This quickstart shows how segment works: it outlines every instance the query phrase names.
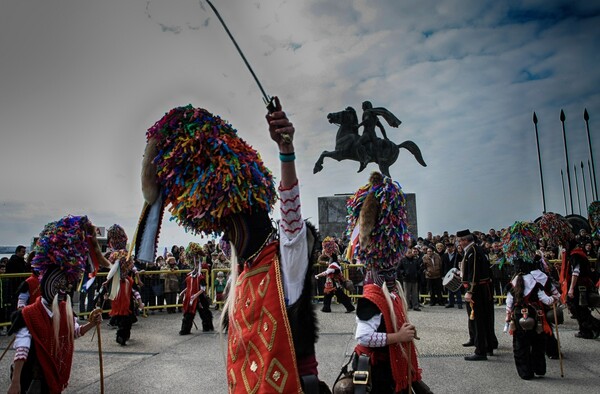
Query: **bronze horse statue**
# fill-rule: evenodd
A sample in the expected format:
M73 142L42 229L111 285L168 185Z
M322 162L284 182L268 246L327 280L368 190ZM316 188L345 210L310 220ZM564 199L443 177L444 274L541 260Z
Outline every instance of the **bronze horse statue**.
M356 111L351 107L347 107L344 111L327 114L327 118L330 123L339 125L336 137L335 151L323 151L313 169L313 173L320 172L323 168L323 164L324 158L328 157L337 161L348 160L360 161L363 156L361 153L365 148L359 144L358 121ZM380 172L391 178L389 171L390 166L397 160L400 148L404 148L413 154L416 160L423 166L427 166L423 159L420 149L413 141L405 141L400 144L396 144L389 140L378 138L376 142L370 146L371 158L370 162L376 162L379 166Z

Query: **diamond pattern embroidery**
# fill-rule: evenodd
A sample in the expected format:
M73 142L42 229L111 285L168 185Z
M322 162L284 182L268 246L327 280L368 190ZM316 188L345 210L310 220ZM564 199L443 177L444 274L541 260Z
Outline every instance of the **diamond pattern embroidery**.
M240 294L242 302L239 307L241 312L242 318L248 329L251 329L256 317L256 297L253 286L251 281L247 281L244 286Z
M259 321L259 325L258 335L266 347L268 351L272 350L276 335L277 329L277 322L270 312L264 307L263 307L260 314Z
M265 368L264 361L257 347L251 342L249 342L246 351L246 355L241 370L243 382L247 392L250 393L255 393L259 388Z
M283 393L284 388L289 375L289 373L277 359L273 359L270 364L265 379L278 393Z
M264 298L266 292L271 280L271 277L269 273L267 273L264 278L260 281L257 291L260 297Z

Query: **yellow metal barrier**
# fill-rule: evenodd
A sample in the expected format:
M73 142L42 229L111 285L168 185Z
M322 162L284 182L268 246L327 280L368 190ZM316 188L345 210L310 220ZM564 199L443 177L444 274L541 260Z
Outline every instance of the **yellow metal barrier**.
M208 276L208 269L202 269L201 271L207 279L207 283L208 295L212 300L215 299L215 279L217 272L221 271L227 275L232 271L228 268L217 268L212 270ZM152 275L169 274L186 274L190 272L190 269L174 270L175 271L166 270L146 271L138 273L140 277ZM364 268L364 264L342 264L342 271L344 279L349 280L349 268ZM151 310L169 308L178 308L182 306L181 302L174 304L168 304L152 306L145 306L144 311ZM0 274L0 283L3 279L16 278L21 278L25 279L31 275L31 273L15 273L13 274ZM313 267L315 273L321 272L328 266L325 264L315 264ZM345 290L348 296L352 298L354 302L363 295ZM506 295L494 296L497 301L498 305L502 305L505 301ZM562 264L561 260L554 259L547 262L556 266ZM419 294L419 298L423 300L427 300L431 297L427 294ZM77 313L77 317L86 317L90 312L84 312L82 313ZM4 322L0 321L0 327L10 326L10 322ZM108 272L98 272L97 277L105 277ZM315 295L313 298L318 300L323 298L323 295ZM598 259L590 259L590 263L596 263ZM220 301L215 303L220 306L225 302ZM322 289L315 289L318 291L322 291ZM110 310L104 311L109 312Z

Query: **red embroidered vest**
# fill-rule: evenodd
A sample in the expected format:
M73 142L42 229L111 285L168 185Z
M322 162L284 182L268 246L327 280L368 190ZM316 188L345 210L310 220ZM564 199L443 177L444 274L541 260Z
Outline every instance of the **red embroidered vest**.
M228 340L228 384L230 393L302 393L288 317L285 304L281 274L277 251L279 246L279 242L272 242L257 256L252 267L244 269L236 283L235 311L229 325Z
M45 380L49 387L51 393L61 393L67 386L69 381L74 349L73 342L73 338L68 338L69 334L66 318L66 304L63 300L59 305L61 317L59 329L59 343L56 343L51 319L42 303L42 299L40 296L35 303L27 306L21 311L28 329L31 334L35 348L37 359L43 372Z

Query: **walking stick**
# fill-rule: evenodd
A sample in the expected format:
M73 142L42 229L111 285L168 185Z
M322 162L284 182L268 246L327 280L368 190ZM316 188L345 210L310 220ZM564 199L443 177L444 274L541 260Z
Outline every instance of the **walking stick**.
M556 333L558 349L560 366L561 376L563 379L564 377L563 364L561 348L559 335L558 324L558 320L557 313L556 304L553 304L553 308L555 324Z
M8 350L14 342L16 338L16 336L13 336L12 340L9 343L6 348L0 356L0 361L1 361L7 352Z
M408 393L413 393L412 386L412 346L413 342L411 340L408 344Z
M101 325L99 322L96 326L96 330L98 337L98 347L99 359L100 381L100 394L104 394L104 389L103 368L103 355L102 350L101 329ZM100 310L100 314L102 313L102 309L98 309Z

